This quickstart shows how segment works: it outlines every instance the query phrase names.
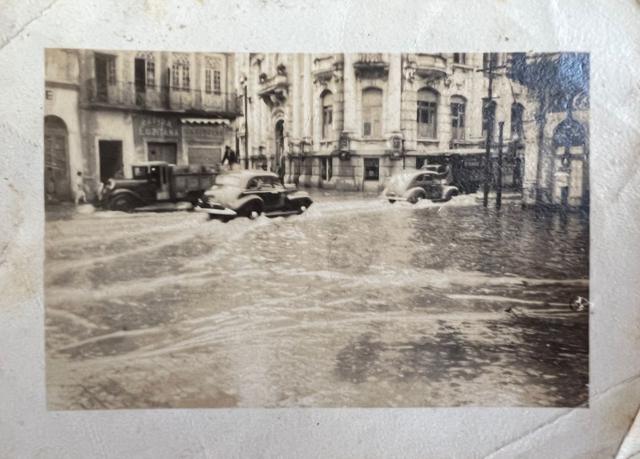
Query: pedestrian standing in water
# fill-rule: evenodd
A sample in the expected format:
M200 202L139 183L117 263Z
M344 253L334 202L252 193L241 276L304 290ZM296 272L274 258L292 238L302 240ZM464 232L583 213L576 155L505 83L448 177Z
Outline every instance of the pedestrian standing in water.
M232 150L228 145L226 146L225 147L225 151L222 159L222 163L224 166L225 161L227 162L229 171L230 170L234 170L237 163L237 156L234 150Z
M77 171L76 178L76 184L75 203L76 207L82 201L85 205L87 202L86 194L84 188L84 182L83 177L81 171Z

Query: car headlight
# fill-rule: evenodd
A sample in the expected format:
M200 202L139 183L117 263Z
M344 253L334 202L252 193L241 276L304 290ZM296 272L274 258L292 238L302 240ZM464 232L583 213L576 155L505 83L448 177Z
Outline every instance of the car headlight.
M116 186L115 180L111 179L110 178L107 182L106 187L104 187L108 190L113 190Z

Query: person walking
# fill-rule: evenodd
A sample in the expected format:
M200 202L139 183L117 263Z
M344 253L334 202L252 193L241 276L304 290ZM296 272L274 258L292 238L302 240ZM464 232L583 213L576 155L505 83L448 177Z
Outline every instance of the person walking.
M228 169L230 170L234 170L238 160L237 156L234 150L232 150L228 145L226 146L225 147L225 151L222 160L221 164L224 165L226 160L228 165Z

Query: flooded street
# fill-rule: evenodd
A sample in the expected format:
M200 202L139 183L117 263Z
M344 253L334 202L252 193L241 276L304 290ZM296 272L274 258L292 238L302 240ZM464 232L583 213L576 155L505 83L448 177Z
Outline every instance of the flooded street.
M45 288L48 404L51 409L182 407L404 406L577 406L588 401L588 312L574 312L568 305L578 296L588 297L588 220L578 215L543 214L508 203L500 213L480 207L472 196L462 196L448 203L393 204L358 194L348 197L318 194L307 214L286 218L209 222L204 215L190 212L127 214L109 211L58 219L52 214L46 224Z

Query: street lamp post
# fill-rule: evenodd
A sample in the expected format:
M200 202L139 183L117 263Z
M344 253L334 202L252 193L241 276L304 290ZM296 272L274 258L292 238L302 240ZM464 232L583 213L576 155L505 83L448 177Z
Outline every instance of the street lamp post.
M244 160L245 164L245 169L248 169L249 165L249 158L248 147L249 143L248 141L249 137L248 124L248 110L247 81L245 80L243 88L244 104L244 121L245 133L244 144L245 156Z
M499 128L498 153L498 158L497 163L498 169L496 189L496 208L499 209L501 208L502 194L502 172L503 150L503 135L504 121L500 120L498 124Z
M488 66L488 95L485 108L486 112L486 127L485 164L485 177L483 191L483 206L488 208L488 198L490 185L491 171L491 146L493 126L493 108L492 103L493 93L492 95L493 87L493 73L494 69L492 56L489 53Z
M244 152L245 150L244 159L244 166L247 170L249 166L249 155L248 148L249 142L248 119L248 78L244 75L240 77L240 82L243 86L243 93L244 111L243 115L244 119Z

